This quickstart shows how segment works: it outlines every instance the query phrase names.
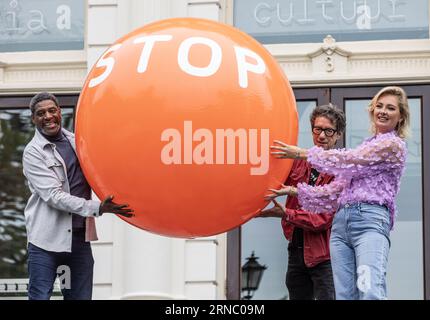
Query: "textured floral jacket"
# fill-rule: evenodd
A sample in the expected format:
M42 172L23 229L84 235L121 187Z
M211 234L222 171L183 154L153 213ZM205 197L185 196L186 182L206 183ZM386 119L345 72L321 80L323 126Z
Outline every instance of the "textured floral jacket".
M318 147L311 148L308 153L308 162L318 171L333 175L337 178L328 185L312 187L306 184L298 184L298 197L300 205L307 210L313 212L323 212L336 210L347 203L364 203L384 205L390 210L391 228L393 228L396 213L395 198L399 190L401 177L404 171L407 151L405 142L393 131L368 138L364 142L354 149L338 149L324 150Z

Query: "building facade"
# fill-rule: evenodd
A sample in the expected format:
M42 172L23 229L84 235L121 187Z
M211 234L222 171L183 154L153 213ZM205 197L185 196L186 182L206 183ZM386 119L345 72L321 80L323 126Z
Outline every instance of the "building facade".
M430 77L429 0L421 0L408 3L384 0L265 1L223 0L214 1L190 0L86 0L73 5L73 1L53 1L37 8L29 4L39 1L0 1L2 19L0 35L0 179L6 183L0 183L0 282L6 290L0 291L3 297L12 297L25 291L25 236L22 213L28 194L21 175L20 158L22 147L32 134L32 127L28 120L28 100L38 91L47 90L58 95L65 111L65 126L73 129L73 110L87 73L101 55L116 39L141 26L157 20L175 17L200 17L233 25L252 35L266 46L288 76L296 97L300 120L299 146L310 146L309 112L315 105L331 102L344 109L347 116L347 131L340 146L353 147L368 135L366 105L378 89L386 85L400 85L406 89L411 105L413 134L408 143L408 163L398 203L400 211L396 227L392 234L392 248L388 273L389 299L430 299L430 203L430 147ZM194 239L176 239L159 236L137 229L112 216L104 216L97 221L100 240L92 244L95 260L94 299L240 299L240 268L253 250L259 258L259 262L268 266L255 297L262 299L288 299L284 283L287 260L286 243L278 220L257 218L230 232L211 237ZM55 40L45 39L43 31L50 28ZM64 40L64 30L72 30L70 37Z

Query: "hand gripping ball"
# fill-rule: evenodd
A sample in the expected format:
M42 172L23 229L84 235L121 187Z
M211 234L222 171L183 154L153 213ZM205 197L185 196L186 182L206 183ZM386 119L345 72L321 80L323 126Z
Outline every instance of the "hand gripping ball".
M230 26L207 20L188 18L178 18L160 21L147 25L124 36L106 50L89 73L79 99L76 115L76 139L78 156L85 175L100 200L113 193L116 203L128 203L135 213L133 218L122 218L132 225L157 234L176 237L193 237L214 235L239 226L257 214L268 203L264 199L268 188L279 188L288 175L292 162L288 160L279 160L270 155L270 147L275 139L296 145L298 124L294 96L288 81L275 60L265 48L248 35Z

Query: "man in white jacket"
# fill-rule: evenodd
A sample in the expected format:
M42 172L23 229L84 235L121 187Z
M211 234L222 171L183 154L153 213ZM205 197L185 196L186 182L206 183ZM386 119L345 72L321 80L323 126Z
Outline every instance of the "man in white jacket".
M76 153L74 134L61 127L61 109L55 96L47 92L43 92L34 96L30 103L32 121L36 127L35 134L33 138L26 147L23 154L23 172L28 181L31 194L24 212L26 221L28 244L29 299L42 300L50 299L54 282L59 271L68 273L70 279L61 286L64 299L91 299L92 295L93 269L94 262L89 241L97 240L94 218L108 212L128 217L133 216L132 211L127 204L117 204L112 201L113 196L109 196L102 202L91 199L91 189L81 169Z

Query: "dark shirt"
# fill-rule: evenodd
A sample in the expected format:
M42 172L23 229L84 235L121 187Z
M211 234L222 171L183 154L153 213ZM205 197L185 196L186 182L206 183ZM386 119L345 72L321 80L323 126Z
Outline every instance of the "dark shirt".
M295 248L303 248L304 238L303 233L303 229L298 227L294 227L293 235L292 237L291 246ZM312 168L311 171L308 183L309 185L314 186L318 178L319 174L319 173L316 169Z
M44 135L43 133L39 131L48 141L55 144L56 149L64 161L66 166L67 174L67 178L69 183L71 195L89 200L91 199L91 189L81 169L77 156L68 139L63 134L61 129L58 134L52 137ZM77 214L72 214L72 225L74 230L85 228L85 218Z

